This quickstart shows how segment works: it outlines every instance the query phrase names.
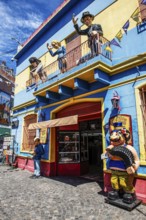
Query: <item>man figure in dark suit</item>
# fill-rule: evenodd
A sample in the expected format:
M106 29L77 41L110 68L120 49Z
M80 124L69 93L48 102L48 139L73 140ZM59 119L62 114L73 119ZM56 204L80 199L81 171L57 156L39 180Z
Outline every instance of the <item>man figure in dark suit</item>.
M76 20L74 16L74 14L72 19L74 26L74 27L79 35L87 35L88 37L88 45L91 50L91 56L93 57L97 55L98 55L99 51L98 50L98 43L100 39L101 36L103 36L103 33L102 28L100 24L92 24L92 22L94 19L94 15L90 14L91 13L87 11L82 14L81 22L87 26L87 29L81 30L78 25L77 23L78 17Z

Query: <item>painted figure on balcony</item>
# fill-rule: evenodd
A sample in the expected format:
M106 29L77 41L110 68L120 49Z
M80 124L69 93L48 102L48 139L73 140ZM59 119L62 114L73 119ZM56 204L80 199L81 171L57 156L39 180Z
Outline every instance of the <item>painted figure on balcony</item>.
M109 167L111 171L111 182L112 188L113 190L108 193L108 199L113 201L117 199L122 198L124 203L131 204L136 200L135 190L133 184L134 179L134 175L137 170L139 166L139 158L136 151L133 146L129 145L128 142L130 139L130 133L127 129L123 128L118 130L113 130L110 135L110 140L111 144L107 147L106 151L109 158Z
M61 46L61 43L56 40L53 40L51 43L51 47L48 43L47 46L47 47L49 51L50 55L54 57L54 56L58 55L58 59L57 57L58 62L58 66L60 70L61 73L63 73L67 71L67 67L66 56L66 48L63 46ZM52 50L53 48L57 50L54 52Z
M35 79L35 83L37 83L39 79L39 78L43 81L41 82L45 82L47 79L47 75L45 71L43 70L43 66L40 60L35 57L31 57L29 60L29 61L31 65L31 69L30 73L32 77L33 78Z
M101 41L101 36L103 36L103 33L102 28L100 24L92 24L92 23L94 19L94 15L87 11L82 14L81 22L87 26L87 28L83 30L80 29L77 23L78 18L75 19L74 13L73 16L72 21L74 25L74 27L79 35L87 35L88 37L88 45L91 50L91 56L93 57L97 55L98 55L99 51L98 46L99 48L99 43L97 43Z

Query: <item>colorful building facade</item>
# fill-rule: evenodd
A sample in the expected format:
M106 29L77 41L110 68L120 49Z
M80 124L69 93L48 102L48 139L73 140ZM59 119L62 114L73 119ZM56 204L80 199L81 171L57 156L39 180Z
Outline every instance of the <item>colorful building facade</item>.
M136 150L140 158L140 166L135 177L135 185L137 196L144 201L146 201L146 141L145 133L146 119L145 111L146 93L146 40L145 36L146 32L146 6L137 0L108 0L104 1L100 0L87 0L83 1L71 0L66 0L38 29L24 44L22 49L14 56L17 60L16 83L15 96L13 114L19 120L19 126L12 131L18 144L18 166L33 171L33 162L29 153L34 148L33 137L39 135L45 148L45 154L41 162L42 174L47 176L66 175L82 176L88 173L96 172L104 178L105 191L110 189L110 174L106 160L101 161L101 155L109 144L109 132L116 127L125 126L131 133L131 137L130 142ZM81 18L84 11L88 11L95 16L93 22L101 25L103 30L103 34L98 43L98 55L94 57L91 56L87 40L87 36L78 35L75 30L72 21L72 14L79 18ZM55 39L60 42L66 49L67 70L64 74L59 72L57 56L51 57L45 45ZM31 73L31 67L29 61L29 57L37 57L43 65L43 70L47 76L47 80L44 82L40 79L35 80ZM84 29L85 27L79 20L78 24Z
M11 108L13 107L14 93L14 86L15 78L13 69L11 69L7 66L5 61L2 61L0 64L0 150L2 154L4 148L5 150L9 142L6 143L4 140L6 136L7 137L11 135Z

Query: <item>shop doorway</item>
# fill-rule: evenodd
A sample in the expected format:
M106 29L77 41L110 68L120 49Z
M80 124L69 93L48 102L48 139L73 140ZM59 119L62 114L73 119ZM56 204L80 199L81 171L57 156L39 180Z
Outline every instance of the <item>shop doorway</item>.
M102 144L102 138L101 123L101 119L96 119L98 120L95 120L83 122L80 125L80 137L81 159L81 163L85 164L85 161L88 167L85 172L84 168L83 170L82 168L81 173L93 178L96 177L102 179L103 175L103 162L101 159L101 155L103 151ZM85 127L89 129L85 130ZM84 132L83 130L84 128Z
M77 114L79 123L74 125L66 126L60 126L56 131L56 138L57 136L56 145L56 175L64 175L81 176L89 174L93 176L102 175L103 171L102 166L102 162L100 158L102 153L102 127L101 106L101 102L81 102L67 107L63 109L56 114L56 118L60 118Z

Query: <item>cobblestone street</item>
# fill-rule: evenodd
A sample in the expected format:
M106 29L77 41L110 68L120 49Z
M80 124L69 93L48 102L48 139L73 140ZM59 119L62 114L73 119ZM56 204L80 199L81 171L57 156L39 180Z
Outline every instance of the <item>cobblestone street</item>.
M116 220L114 219L123 220L127 219L130 220L146 220L146 206L142 205L138 206L137 208L130 212L108 204L104 202L104 196L102 192L102 188L99 183L92 181L86 180L82 178L70 177L58 177L48 178L42 177L38 179L33 179L29 177L33 174L25 170L17 169L10 169L10 167L5 166L1 166L0 169L0 220L68 220Z

